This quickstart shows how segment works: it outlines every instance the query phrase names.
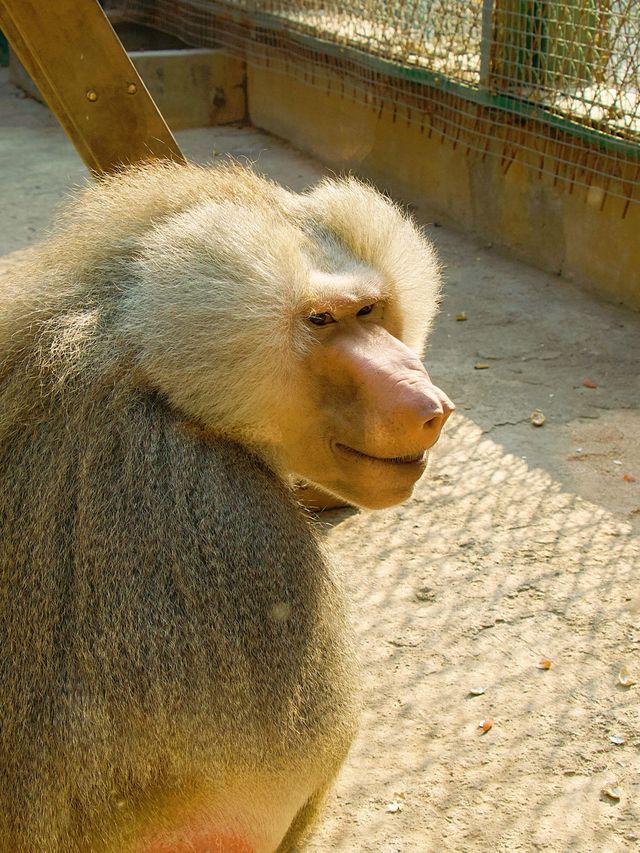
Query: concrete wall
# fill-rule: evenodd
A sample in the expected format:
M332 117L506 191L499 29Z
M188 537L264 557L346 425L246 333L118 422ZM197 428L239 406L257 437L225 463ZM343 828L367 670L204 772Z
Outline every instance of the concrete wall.
M640 309L640 205L630 205L623 219L624 201L609 195L605 198L605 186L575 187L571 192L515 160L506 171L499 157L479 155L427 134L399 119L394 122L391 112L374 110L288 76L264 68L249 66L246 84L250 122L289 141L339 170L351 170L374 180L409 200L421 194L449 221L511 251L516 256L539 267L578 282L610 299Z

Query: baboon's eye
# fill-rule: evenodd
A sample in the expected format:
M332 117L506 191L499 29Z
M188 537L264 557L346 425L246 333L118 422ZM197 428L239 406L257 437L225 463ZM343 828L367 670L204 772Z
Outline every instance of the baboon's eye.
M313 314L308 317L308 321L318 326L323 326L331 324L336 322L333 316L328 312L319 313Z
M368 314L372 311L375 306L374 304L373 304L362 307L357 313L357 316L363 316Z

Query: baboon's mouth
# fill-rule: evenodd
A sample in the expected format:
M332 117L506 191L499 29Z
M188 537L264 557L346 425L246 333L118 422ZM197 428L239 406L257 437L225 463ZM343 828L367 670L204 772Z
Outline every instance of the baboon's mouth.
M394 457L379 457L368 454L344 444L336 443L336 447L342 451L360 458L375 462L396 465L404 465L421 464L425 462L427 457L427 451L422 451L416 454Z

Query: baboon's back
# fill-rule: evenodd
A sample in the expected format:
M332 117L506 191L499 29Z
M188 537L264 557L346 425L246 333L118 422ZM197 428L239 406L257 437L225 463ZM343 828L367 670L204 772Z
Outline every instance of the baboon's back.
M290 769L341 760L353 723L348 642L335 583L306 521L279 480L243 447L187 428L162 397L115 382L47 394L15 420L0 448L0 676L3 698L0 732L0 849L66 851L109 848L114 827L123 851L141 816L162 810L166 796L242 776L285 775Z

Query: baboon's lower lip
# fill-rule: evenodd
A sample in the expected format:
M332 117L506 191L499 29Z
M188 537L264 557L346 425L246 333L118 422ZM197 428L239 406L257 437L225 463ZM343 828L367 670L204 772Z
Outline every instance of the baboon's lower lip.
M412 454L403 456L391 457L379 457L368 454L347 445L340 443L336 443L336 447L342 451L365 460L392 465L411 465L425 463L427 454L425 450L416 454Z

